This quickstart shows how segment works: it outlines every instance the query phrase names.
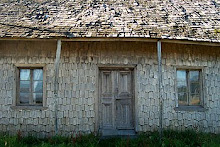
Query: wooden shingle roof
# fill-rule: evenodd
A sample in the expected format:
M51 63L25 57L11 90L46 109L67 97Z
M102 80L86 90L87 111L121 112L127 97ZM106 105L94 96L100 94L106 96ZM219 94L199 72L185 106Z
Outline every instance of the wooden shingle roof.
M127 0L50 0L1 0L0 7L0 37L3 38L11 37L22 38L52 38L97 37L132 37L155 38L181 39L220 42L220 0Z

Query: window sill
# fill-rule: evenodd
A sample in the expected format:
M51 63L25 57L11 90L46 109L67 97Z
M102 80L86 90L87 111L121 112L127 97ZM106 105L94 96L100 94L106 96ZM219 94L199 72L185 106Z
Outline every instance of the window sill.
M177 111L193 111L202 112L207 111L207 109L201 106L178 106L180 107L175 107L174 110Z
M48 107L38 106L11 106L11 109L16 110L44 110L48 109Z

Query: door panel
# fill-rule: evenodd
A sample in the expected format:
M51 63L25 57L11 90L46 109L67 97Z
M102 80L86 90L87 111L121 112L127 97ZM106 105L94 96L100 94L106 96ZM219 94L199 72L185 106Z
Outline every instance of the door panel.
M110 71L103 71L102 74L102 81L101 79L102 83L101 90L102 97L112 97L113 93L112 88L113 84L112 86L112 78L113 74L112 76L113 73Z
M123 134L123 129L125 134L125 132L134 132L134 127L133 106L134 102L133 97L133 78L133 74L132 70L128 70L110 69L108 70L101 70L100 73L100 118L100 127L104 136L105 134L112 135L116 135Z
M122 99L120 100L116 100L116 125L117 129L134 129L132 115L132 109L131 104L132 106L131 99Z
M118 79L118 85L119 89L118 94L116 97L116 125L118 129L133 129L133 116L132 99L132 92L133 94L132 85L132 72L130 71L121 71L117 72L119 78Z
M113 117L112 110L113 112L112 108L112 104L111 103L107 104L109 103L103 103L103 127L113 127L113 119L112 121Z
M126 94L130 94L132 93L131 86L131 72L129 71L120 71L119 73L118 71L119 79L119 84L118 82L119 86L118 84L119 90L119 95L121 94L128 93Z
M105 128L109 128L113 129L114 125L113 117L114 113L114 102L113 85L113 72L111 71L101 71L101 82L100 86L101 96L101 109L100 109L102 117L101 118L102 127Z

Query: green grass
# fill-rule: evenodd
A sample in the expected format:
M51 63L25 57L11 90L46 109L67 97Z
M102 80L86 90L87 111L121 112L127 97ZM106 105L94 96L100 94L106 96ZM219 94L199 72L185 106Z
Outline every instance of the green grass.
M197 133L193 131L186 131L182 132L174 131L164 131L162 141L160 141L158 132L154 132L141 134L136 138L132 139L128 136L123 138L115 137L116 138L101 139L93 134L85 135L79 135L75 137L67 137L57 136L49 138L40 139L35 137L30 136L26 137L21 137L23 136L19 132L17 136L0 136L0 147L5 147L3 146L12 147L67 147L105 147L158 147L162 146L163 147L220 147L220 134L201 133Z

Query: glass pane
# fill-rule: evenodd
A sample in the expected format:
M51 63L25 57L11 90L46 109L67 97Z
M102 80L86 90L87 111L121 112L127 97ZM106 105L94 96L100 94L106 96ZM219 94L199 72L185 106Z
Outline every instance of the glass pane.
M20 80L30 80L30 69L20 69Z
M199 94L200 92L200 84L198 83L192 83L190 84L190 88L191 92L190 90L191 94Z
M190 105L200 105L200 96L197 94L191 94L190 103L189 101Z
M184 70L178 70L177 73L177 81L180 82L186 82L186 71Z
M24 93L28 93L30 88L30 81L20 81L20 92Z
M198 82L199 80L199 71L191 71L189 72L190 76L190 82Z
M34 69L33 72L33 76L34 80L43 80L43 70L41 69Z
M186 75L186 71L184 70L178 70L177 73L177 85L178 93L182 92L186 92L187 90L187 84Z
M177 83L178 93L183 92L187 92L187 89L186 82L179 82Z
M43 94L41 93L33 93L33 99L35 102L36 103L41 104L43 99Z
M28 104L29 103L29 99L30 93L20 93L20 103L23 104Z
M188 105L187 102L187 94L185 93L178 93L178 104L181 105Z
M39 93L43 93L43 82L41 81L34 81L33 92Z

